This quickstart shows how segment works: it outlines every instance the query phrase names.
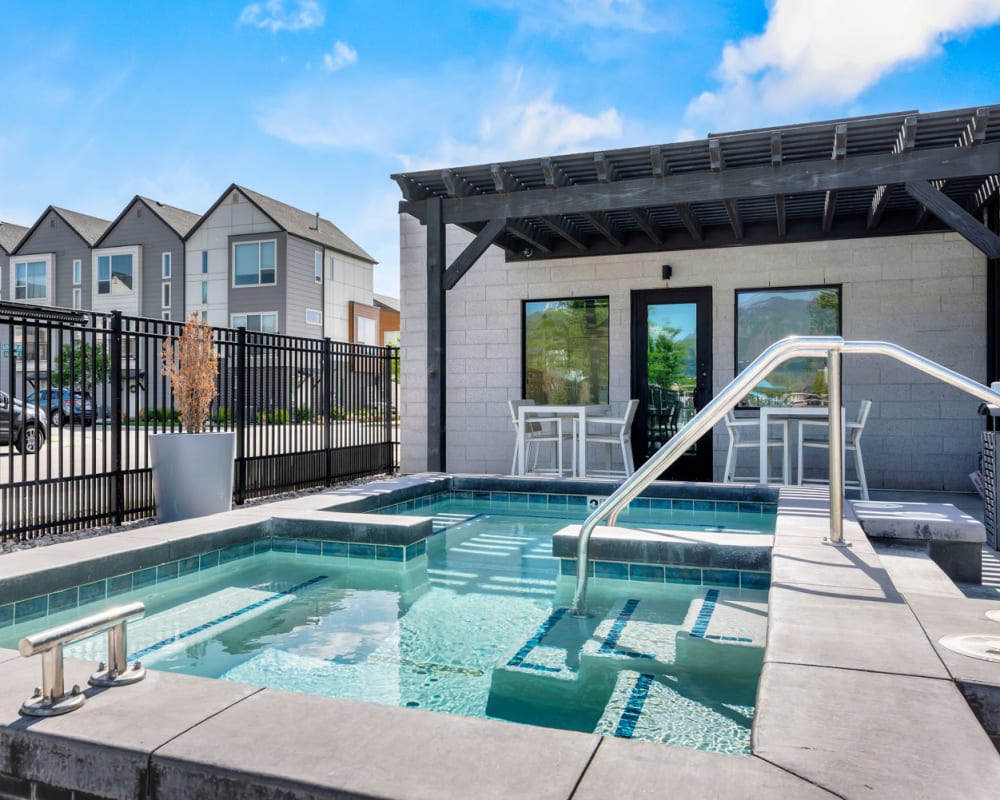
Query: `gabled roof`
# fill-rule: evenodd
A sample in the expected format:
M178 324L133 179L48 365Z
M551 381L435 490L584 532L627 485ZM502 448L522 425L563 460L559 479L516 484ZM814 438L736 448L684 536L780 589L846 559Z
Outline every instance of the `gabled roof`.
M0 221L0 248L9 254L14 251L17 245L28 231L28 228L8 222Z
M43 221L50 213L54 213L62 219L88 246L93 247L95 243L104 233L110 225L110 221L75 212L50 205L40 216L30 229L23 236L17 246L18 250L40 226Z
M317 215L306 212L241 186L234 183L229 186L216 202L189 231L186 238L191 236L204 220L208 218L233 190L239 191L264 214L283 230L297 237L356 257L374 264L378 262L375 259L331 222L320 217L317 230Z
M1000 104L928 113L911 111L728 133L711 133L701 140L394 174L403 196L400 210L426 222L428 204L440 202L441 222L461 226L478 236L476 245L461 265L493 243L505 249L509 259L566 257L888 235L954 229L970 240L983 239L988 252L997 251L997 240L976 220L982 209L1000 189Z
M200 219L200 215L186 210L167 205L147 197L136 195L106 229L94 246L99 246L135 204L140 202L159 218L182 239Z
M391 311L400 312L401 306L399 298L376 293L373 293L373 301L376 307L381 307Z
M101 237L110 225L110 221L50 205L51 210L57 214L92 247Z

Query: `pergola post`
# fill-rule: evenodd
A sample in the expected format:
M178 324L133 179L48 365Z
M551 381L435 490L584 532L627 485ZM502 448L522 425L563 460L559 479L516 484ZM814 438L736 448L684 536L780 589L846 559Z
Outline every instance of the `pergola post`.
M441 472L445 471L446 433L445 421L446 381L445 361L446 355L446 312L445 283L446 234L443 220L441 198L429 197L425 200L426 208L427 321L427 470Z

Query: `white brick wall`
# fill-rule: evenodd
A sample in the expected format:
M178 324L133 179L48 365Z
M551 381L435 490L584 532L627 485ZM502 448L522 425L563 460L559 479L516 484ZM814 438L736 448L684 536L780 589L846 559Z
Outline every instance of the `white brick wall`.
M621 412L630 394L630 291L663 288L660 270L664 262L674 266L670 288L712 286L713 294L714 392L719 391L734 375L735 289L841 283L843 287L843 331L845 338L890 340L979 381L985 380L985 257L955 233L657 253L506 264L501 250L492 248L447 295L447 469L459 473L506 473L509 468L514 438L506 402L521 395L521 301L527 299L604 295L610 296L611 402ZM867 474L871 487L942 489L968 489L967 474L975 468L980 424L976 401L896 362L874 357L849 356L844 359L844 395L850 416L864 397L875 401L863 441ZM425 231L415 219L404 214L401 218L402 388L402 468L405 473L426 469L426 278ZM453 259L472 237L465 231L448 228L448 259ZM721 478L727 438L723 430L716 429L715 478Z

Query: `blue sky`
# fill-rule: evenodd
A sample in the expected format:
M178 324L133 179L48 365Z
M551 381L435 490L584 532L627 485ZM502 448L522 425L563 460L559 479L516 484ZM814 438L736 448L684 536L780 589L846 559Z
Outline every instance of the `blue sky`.
M0 219L30 226L50 203L111 220L137 192L202 214L233 181L332 220L378 259L375 291L398 295L398 190L389 177L392 172L676 141L744 128L912 109L927 111L1000 103L1000 0L677 0L438 0L422 3L314 0L260 0L256 2L80 2L8 0L3 7L4 78L0 85L5 123L0 129Z

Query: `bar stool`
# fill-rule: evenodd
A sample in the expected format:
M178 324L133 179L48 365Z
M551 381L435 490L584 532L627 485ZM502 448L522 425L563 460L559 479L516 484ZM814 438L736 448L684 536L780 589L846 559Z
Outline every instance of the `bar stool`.
M872 400L864 400L860 403L858 416L855 421L844 424L844 452L853 454L857 480L852 482L844 481L844 487L858 490L862 500L869 500L869 495L861 448L861 439L872 404ZM828 420L818 420L802 420L799 425L798 444L798 484L809 483L829 483L828 478L804 479L803 458L804 448L829 449L829 427ZM807 439L805 434L811 431L822 438Z
M725 416L725 423L729 437L729 443L724 471L723 482L754 482L767 483L769 476L747 475L737 476L738 454L739 449L752 449L755 455L759 453L762 445L759 439L760 423L759 418L737 418L731 409ZM766 446L768 450L780 448L782 456L781 483L789 484L791 474L790 451L788 443L789 435L789 419L770 420ZM771 433L771 428L778 428L777 436ZM760 459L753 459L756 464Z

